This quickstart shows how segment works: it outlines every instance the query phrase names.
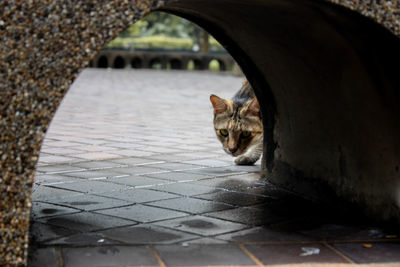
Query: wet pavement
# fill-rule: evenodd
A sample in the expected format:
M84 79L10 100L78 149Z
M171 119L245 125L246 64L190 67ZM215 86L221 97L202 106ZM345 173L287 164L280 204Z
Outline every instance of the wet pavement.
M241 85L242 78L229 75L203 72L103 70L87 69L79 77L64 100L52 123L42 147L32 197L30 266L256 266L286 264L314 263L319 267L322 263L341 264L388 263L393 266L400 266L400 238L391 230L385 230L362 218L344 214L328 206L314 204L302 198L259 179L260 162L253 166L235 166L232 158L223 152L213 132L211 106L207 97L212 93L229 99Z

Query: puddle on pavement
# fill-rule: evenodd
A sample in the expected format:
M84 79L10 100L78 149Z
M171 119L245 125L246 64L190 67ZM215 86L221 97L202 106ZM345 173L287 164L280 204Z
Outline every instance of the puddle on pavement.
M61 211L57 209L47 208L45 209L40 210L41 213L46 214L53 214L59 212L57 211Z
M215 228L216 226L216 225L210 222L205 221L197 219L193 220L190 220L181 222L181 225L184 225L193 228L204 229L208 229Z

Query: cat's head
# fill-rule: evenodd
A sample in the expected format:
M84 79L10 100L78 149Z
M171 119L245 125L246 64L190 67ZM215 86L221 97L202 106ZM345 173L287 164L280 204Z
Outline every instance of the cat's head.
M224 151L229 154L236 157L246 152L249 147L262 142L263 136L263 128L261 119L259 103L256 98L255 98L243 103L234 102L231 100L226 100L211 94L210 99L214 109L214 126L216 134L223 146Z

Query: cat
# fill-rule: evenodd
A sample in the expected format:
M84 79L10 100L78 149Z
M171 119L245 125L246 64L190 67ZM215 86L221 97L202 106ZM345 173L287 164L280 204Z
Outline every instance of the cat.
M222 144L224 151L232 156L237 157L234 162L238 165L253 165L261 156L263 149L263 128L259 104L256 98L253 89L246 79L240 90L233 96L232 100L226 100L212 94L210 100L214 109L214 127L217 137Z

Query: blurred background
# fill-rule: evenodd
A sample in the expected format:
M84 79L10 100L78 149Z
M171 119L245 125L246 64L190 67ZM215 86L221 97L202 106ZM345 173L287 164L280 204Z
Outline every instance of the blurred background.
M141 20L133 24L105 47L90 63L90 67L103 68L115 68L120 69L127 68L142 69L160 69L169 70L173 69L190 70L231 71L229 72L240 73L238 66L220 43L200 27L180 17L162 12L153 12Z

